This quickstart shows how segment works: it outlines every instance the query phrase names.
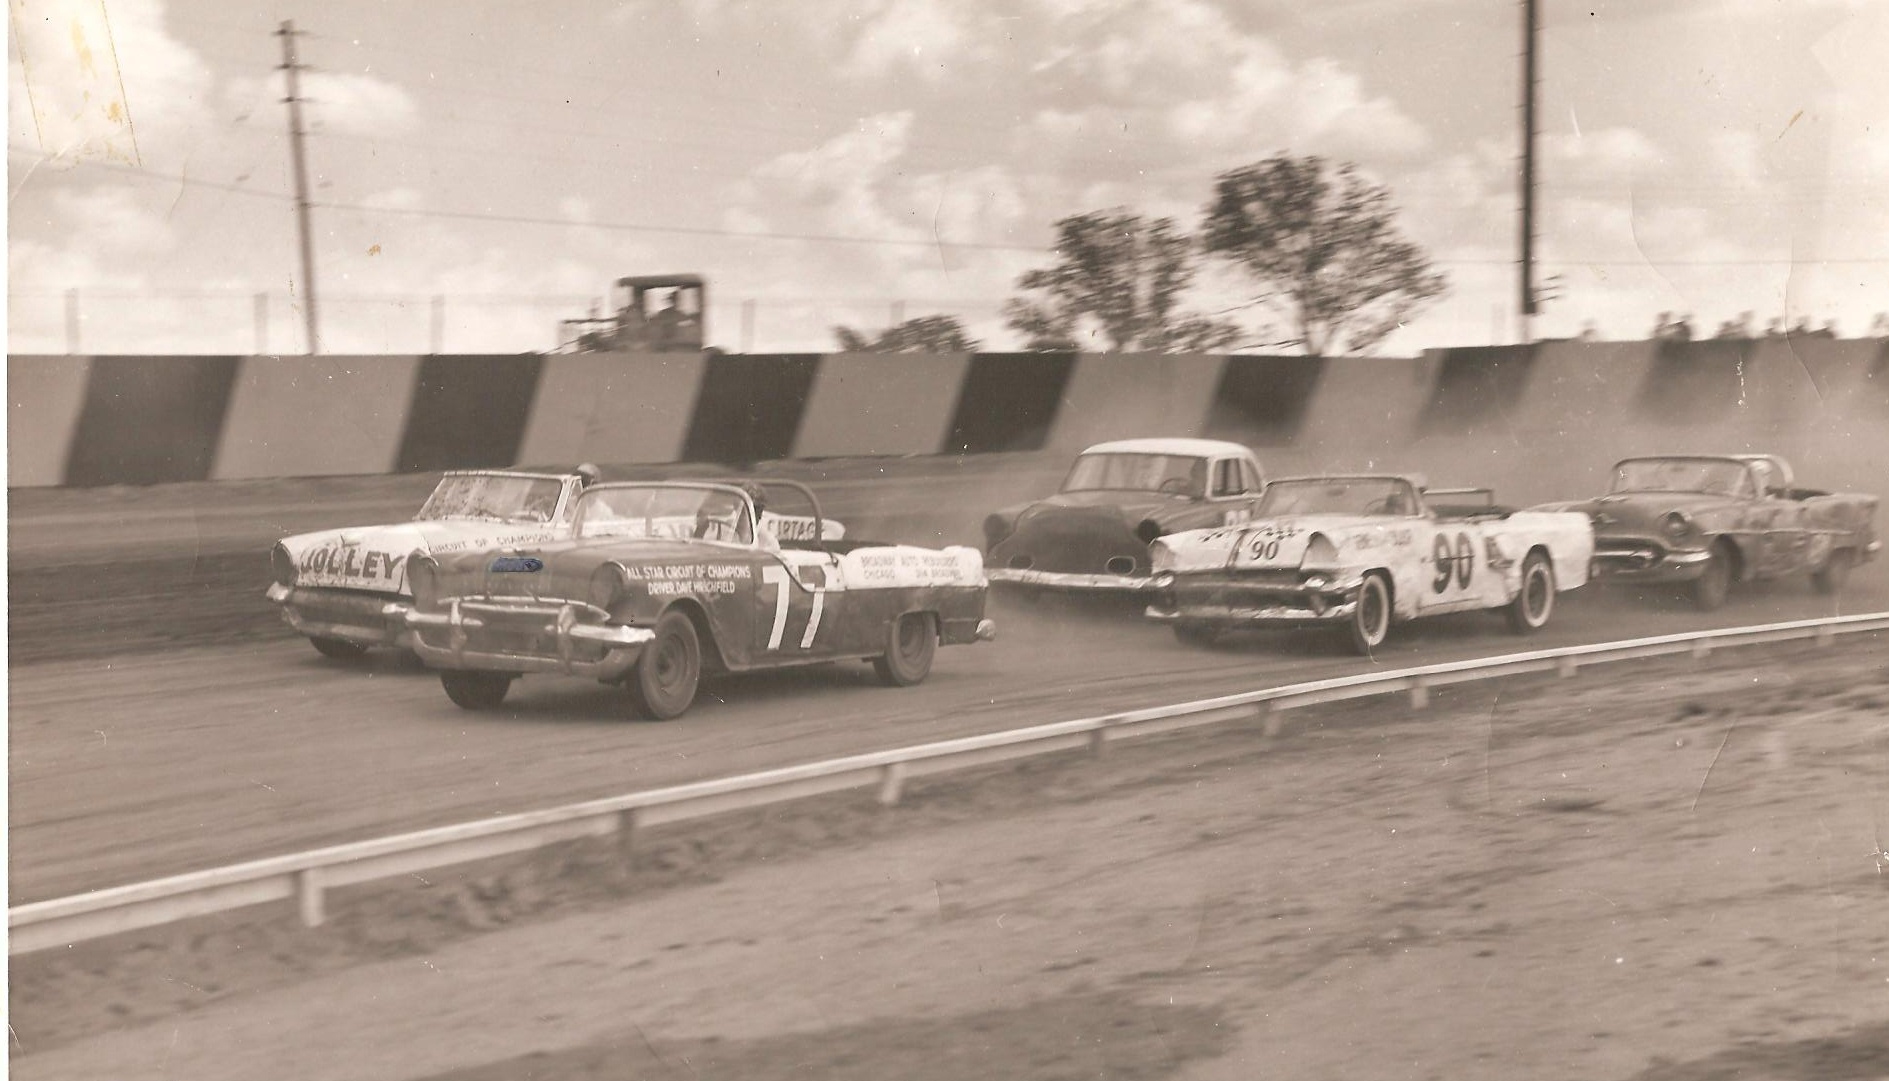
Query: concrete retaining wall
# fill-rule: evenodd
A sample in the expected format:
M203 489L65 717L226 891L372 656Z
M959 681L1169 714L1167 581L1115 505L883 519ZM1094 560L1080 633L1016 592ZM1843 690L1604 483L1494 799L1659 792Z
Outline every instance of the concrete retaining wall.
M1245 441L1258 449L1271 475L1339 470L1418 470L1438 484L1488 484L1513 503L1583 494L1602 486L1612 460L1633 453L1768 450L1792 458L1807 484L1877 491L1889 490L1889 341L1800 339L1677 343L1573 343L1434 351L1414 359L1036 354L773 356L658 355L351 357L12 357L8 370L10 487L419 471L515 463L744 462L790 458L1034 452L1060 459L1091 442L1127 436L1201 434Z

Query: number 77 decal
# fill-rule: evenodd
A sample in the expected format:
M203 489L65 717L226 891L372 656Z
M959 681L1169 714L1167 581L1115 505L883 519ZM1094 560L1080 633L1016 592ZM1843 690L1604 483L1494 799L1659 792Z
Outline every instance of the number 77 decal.
M790 607L790 590L789 577L784 567L776 565L763 566L761 577L763 584L775 586L775 614L767 647L769 651L781 649ZM800 649L811 649L823 614L825 587L809 587L813 597L812 608L807 626L799 644Z

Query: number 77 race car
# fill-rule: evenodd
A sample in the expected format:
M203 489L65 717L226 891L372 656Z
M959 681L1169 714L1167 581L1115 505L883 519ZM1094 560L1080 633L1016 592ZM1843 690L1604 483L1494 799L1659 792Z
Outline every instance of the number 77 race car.
M406 617L416 654L439 671L447 697L466 710L497 707L518 676L538 672L583 676L622 687L635 710L655 720L677 717L692 704L702 676L854 659L870 661L883 682L904 687L928 677L938 644L965 644L994 637L994 625L983 617L988 588L978 551L964 546L940 550L839 539L840 526L822 518L813 492L796 482L768 482L803 494L813 511L809 518L766 512L762 485L691 481L594 484L579 496L569 533L561 540L439 556L415 552L407 566L415 607Z
M1419 483L1400 476L1328 476L1277 480L1268 485L1251 522L1238 526L1173 534L1154 543L1152 554L1156 594L1146 616L1170 624L1182 642L1206 645L1231 628L1284 624L1342 625L1355 651L1367 654L1384 643L1393 622L1459 611L1505 608L1512 630L1528 634L1549 622L1557 592L1585 584L1593 551L1592 528L1586 514L1555 512L1513 512L1496 507L1487 489L1424 491Z

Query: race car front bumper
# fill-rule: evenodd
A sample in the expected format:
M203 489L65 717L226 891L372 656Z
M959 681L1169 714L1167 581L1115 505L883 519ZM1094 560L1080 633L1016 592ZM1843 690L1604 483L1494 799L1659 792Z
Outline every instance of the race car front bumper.
M653 629L603 624L607 612L576 601L553 604L457 599L449 601L445 612L408 611L404 621L413 629L412 648L431 667L512 673L549 672L591 677L613 683L625 677L636 663L644 645L656 637Z
M265 591L266 598L280 606L284 621L298 633L311 638L332 638L364 646L405 646L410 638L404 617L411 606L405 599L390 601L386 597L317 589L289 587L276 582Z
M1352 578L1329 578L1318 575L1301 576L1297 583L1262 583L1218 576L1212 583L1194 584L1167 574L1155 575L1156 597L1144 613L1148 619L1166 623L1198 623L1225 626L1343 622L1355 614L1360 579Z
M1152 589L1154 580L1151 576L1072 573L1009 568L987 568L985 574L989 582L1075 592L1091 592L1130 593Z
M1666 550L1651 544L1620 544L1595 549L1591 578L1653 583L1680 583L1693 581L1702 576L1712 557L1711 550L1685 551Z

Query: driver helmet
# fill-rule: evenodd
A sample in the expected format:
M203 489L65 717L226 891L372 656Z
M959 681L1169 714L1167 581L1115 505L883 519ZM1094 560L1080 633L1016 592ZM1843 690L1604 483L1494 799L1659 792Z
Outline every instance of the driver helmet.
M577 466L574 471L580 480L580 487L587 487L598 482L601 478L601 469L593 463L586 462Z

